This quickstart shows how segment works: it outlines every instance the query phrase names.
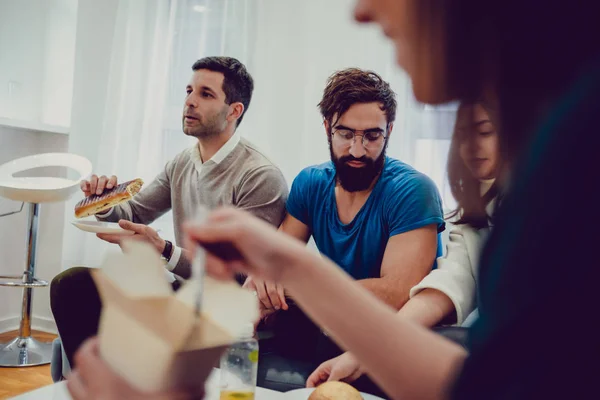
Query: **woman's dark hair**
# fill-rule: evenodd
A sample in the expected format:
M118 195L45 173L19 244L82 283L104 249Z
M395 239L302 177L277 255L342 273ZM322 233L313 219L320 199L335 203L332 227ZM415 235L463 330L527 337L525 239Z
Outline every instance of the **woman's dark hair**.
M448 89L461 100L471 101L486 90L492 91L497 98L499 142L501 159L510 162L519 156L536 124L544 115L549 107L581 74L588 65L600 57L600 15L596 1L568 2L561 0L490 0L445 0L441 8L445 14L445 61L447 68L447 81L454 85Z
M471 226L476 229L485 228L489 226L489 217L486 211L487 205L497 196L498 192L495 182L490 189L482 196L480 192L481 182L476 178L472 174L465 164L460 155L460 146L464 139L464 134L460 132L459 127L467 125L469 129L473 129L472 119L474 106L478 104L486 108L482 103L470 103L462 102L458 109L450 146L447 169L450 188L453 196L457 203L457 208L448 215L448 218L459 218L453 224L466 224Z

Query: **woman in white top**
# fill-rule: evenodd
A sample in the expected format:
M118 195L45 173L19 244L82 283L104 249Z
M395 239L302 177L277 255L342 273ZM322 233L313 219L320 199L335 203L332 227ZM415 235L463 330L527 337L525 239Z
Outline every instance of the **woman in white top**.
M442 324L448 325L453 324L460 325L476 307L476 300L479 254L490 227L490 217L493 211L497 191L494 181L500 165L496 131L484 106L480 103L461 105L458 110L448 160L448 177L452 193L458 204L457 209L448 216L453 226L450 232L446 255L437 260L437 267L417 285L411 289L410 299L397 313L403 318L408 318L421 325L431 327ZM342 380L351 383L363 374L362 368L351 353L347 352L320 365L307 380L307 387L314 387L326 381Z

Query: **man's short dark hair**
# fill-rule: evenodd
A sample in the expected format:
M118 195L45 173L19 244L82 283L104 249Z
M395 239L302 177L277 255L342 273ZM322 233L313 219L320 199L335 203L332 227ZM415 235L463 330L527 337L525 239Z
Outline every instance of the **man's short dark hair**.
M396 114L396 96L389 84L373 71L368 71L356 68L350 68L344 70L338 71L329 77L323 95L322 99L318 105L322 116L330 125L334 125L341 116L354 104L359 103L364 103L377 102L381 104L381 110L385 112L388 124L394 122ZM336 121L332 121L335 115Z
M244 111L237 120L237 127L240 124L246 111L248 110L252 95L254 86L253 79L244 65L237 59L230 57L205 57L195 62L192 67L193 71L197 71L203 69L222 73L224 77L222 88L226 97L225 102L228 104L239 102L244 105Z

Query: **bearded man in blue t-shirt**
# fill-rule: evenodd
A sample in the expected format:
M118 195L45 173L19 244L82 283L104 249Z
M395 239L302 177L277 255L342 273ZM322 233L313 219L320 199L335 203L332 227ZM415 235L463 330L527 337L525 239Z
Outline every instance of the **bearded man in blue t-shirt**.
M279 229L305 242L312 236L321 254L331 259L362 285L397 310L408 300L410 289L429 273L441 251L439 233L445 228L440 197L434 184L428 177L402 162L386 156L386 149L392 133L396 110L395 94L387 83L376 73L353 68L337 72L330 77L319 105L331 154L331 161L306 168L295 178L286 204L287 216ZM244 285L255 291L261 301L264 317L275 313L276 337L283 338L288 356L303 359L308 362L318 363L339 352L334 345L323 346L326 341L313 325L300 323L297 315L292 316L283 289L277 283L258 281L250 276ZM291 346L290 337L295 338Z

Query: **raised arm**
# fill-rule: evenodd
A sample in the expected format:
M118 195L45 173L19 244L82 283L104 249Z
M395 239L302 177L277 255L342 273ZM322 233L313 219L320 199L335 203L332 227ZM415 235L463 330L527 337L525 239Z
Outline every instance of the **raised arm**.
M171 208L171 196L170 181L168 171L171 166L169 162L161 172L157 175L155 179L151 182L129 201L114 207L102 214L95 216L100 220L112 222L117 222L122 219L130 221L139 224L149 225L161 216Z
M323 328L344 348L352 351L373 379L393 398L445 399L467 354L462 348L407 320L395 316L395 311L359 285L333 263L307 250L303 244L242 212L228 209L215 212L206 224L188 226L187 231L191 240L206 244L224 242L232 244L241 255L240 260L226 262L214 256L209 257L207 269L211 275L224 278L229 277L235 270L249 273L261 278L281 282L310 317Z

